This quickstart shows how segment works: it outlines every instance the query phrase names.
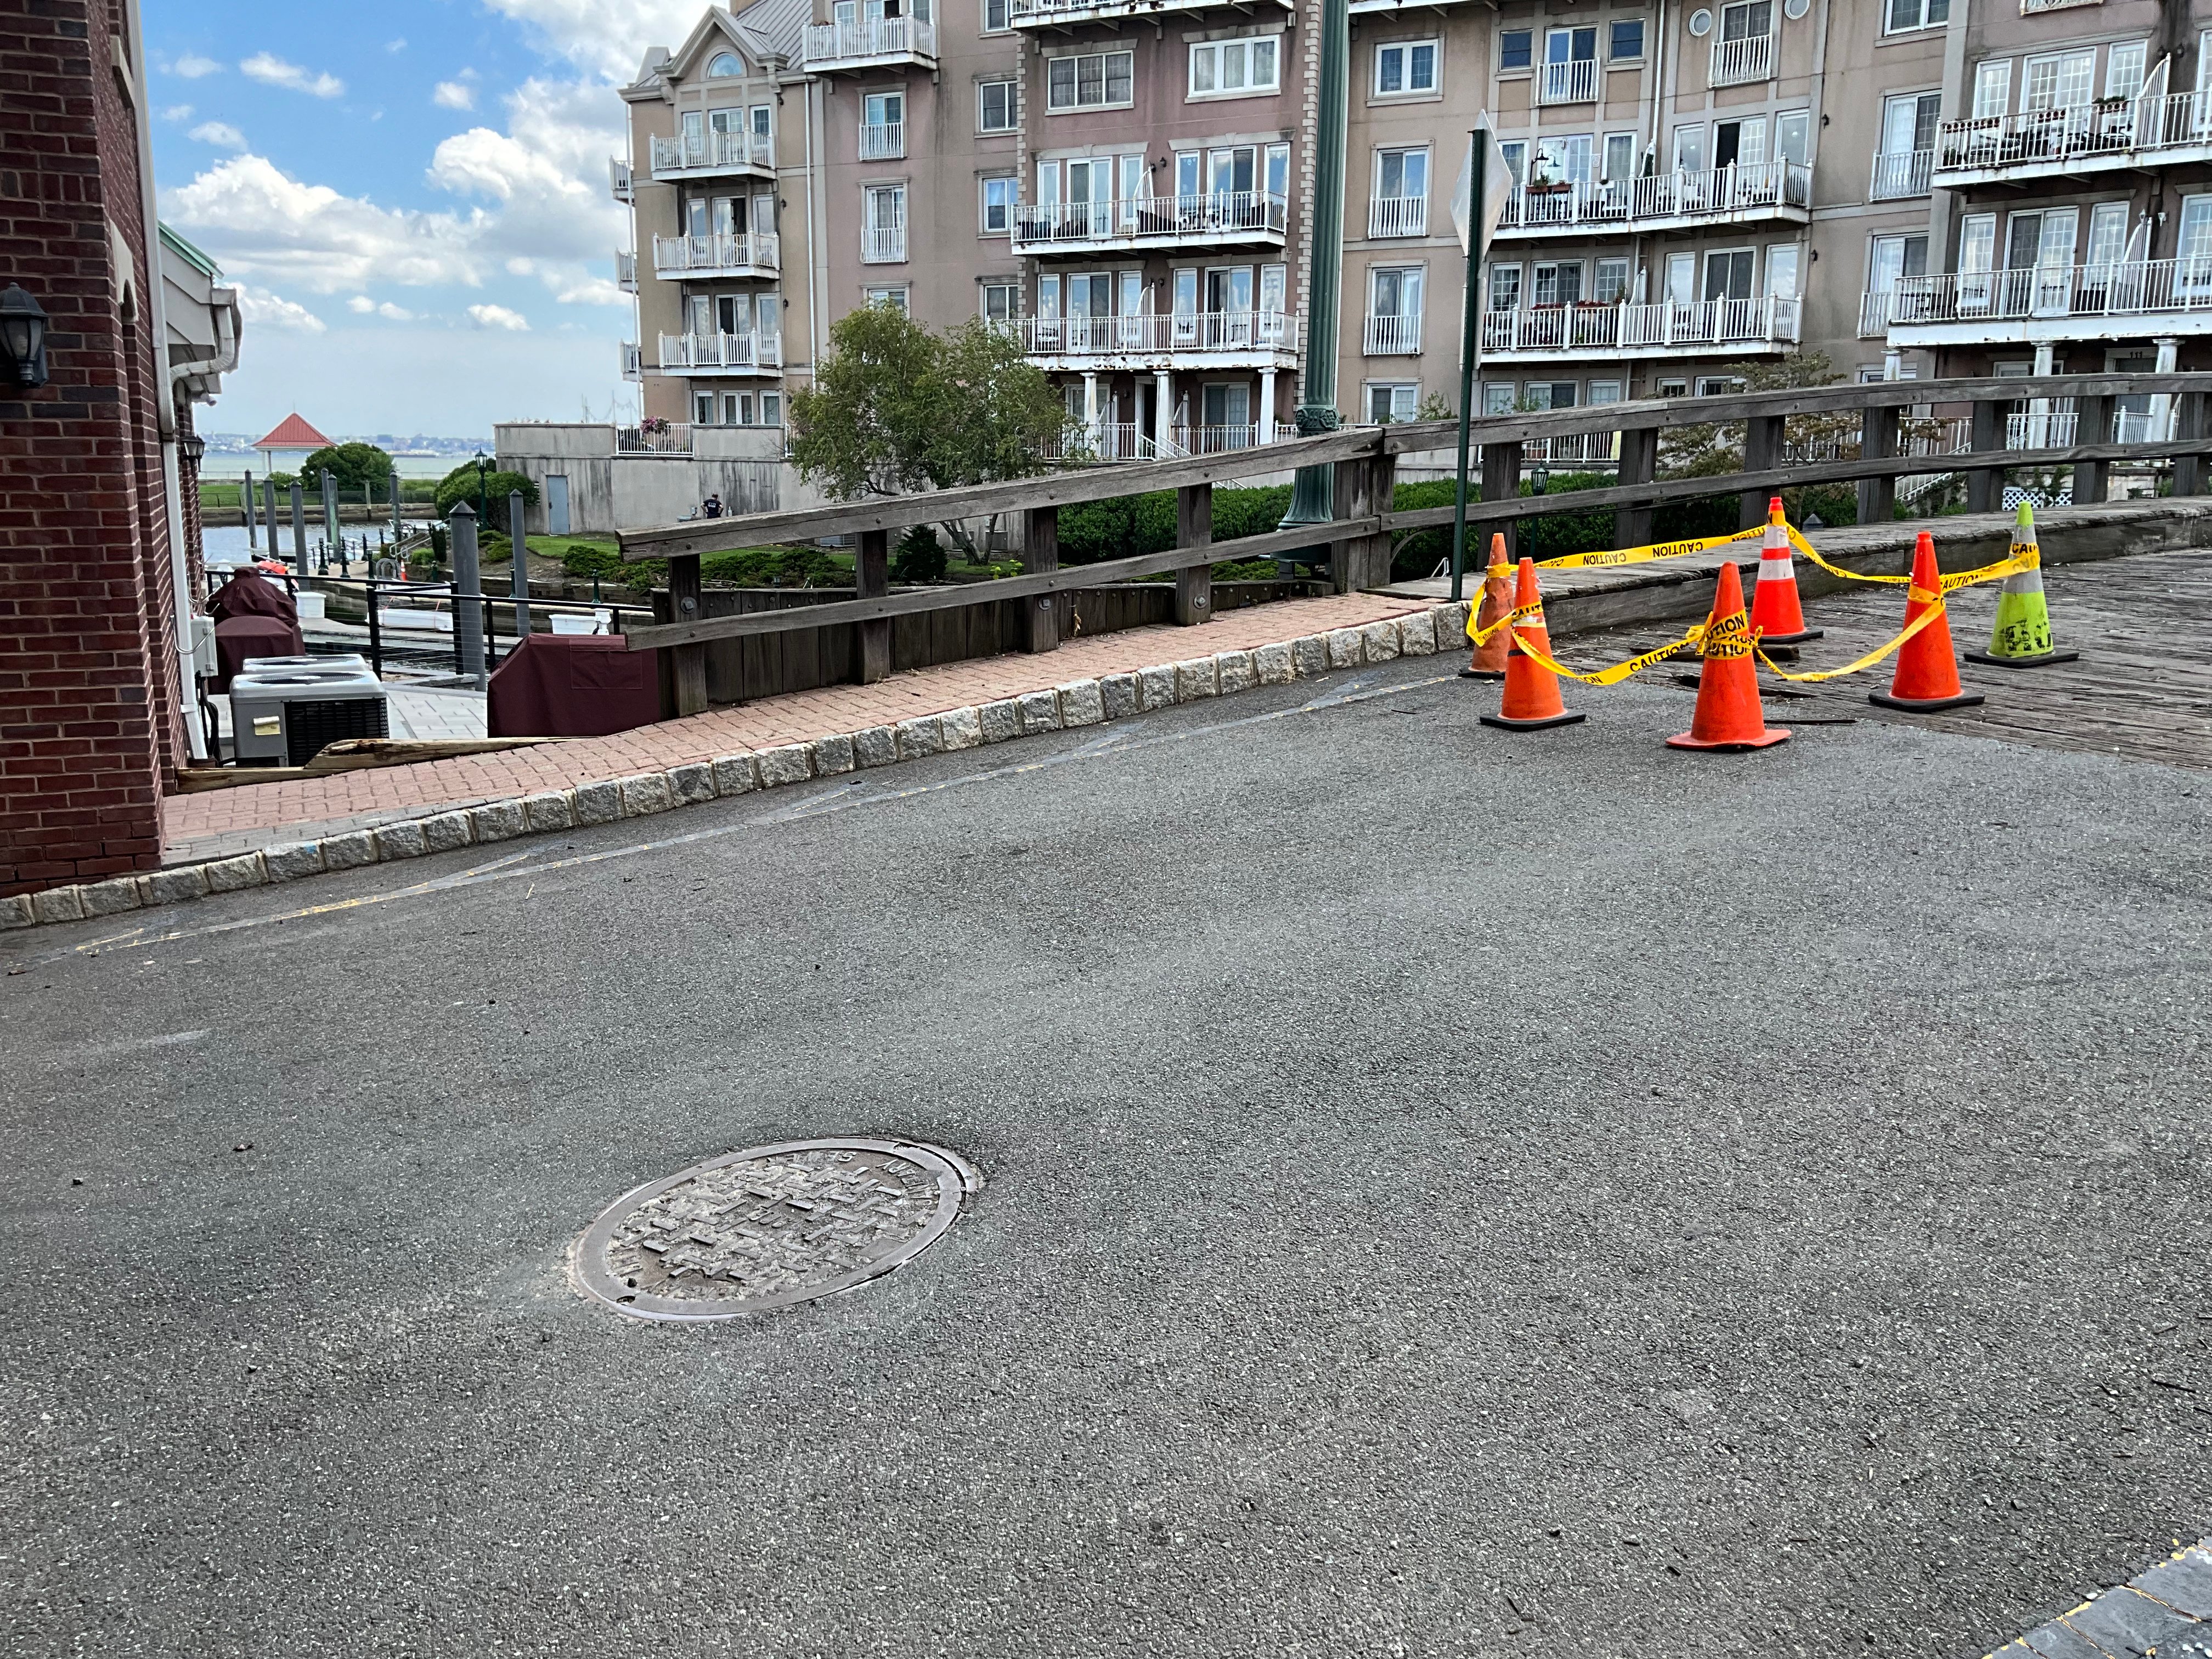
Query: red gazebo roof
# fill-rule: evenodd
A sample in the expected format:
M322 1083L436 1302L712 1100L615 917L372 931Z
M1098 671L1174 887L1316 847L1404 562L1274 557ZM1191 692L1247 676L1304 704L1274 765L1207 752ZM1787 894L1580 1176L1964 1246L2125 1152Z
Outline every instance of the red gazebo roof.
M256 450L313 450L330 446L331 441L295 411L287 416L276 428L252 446Z

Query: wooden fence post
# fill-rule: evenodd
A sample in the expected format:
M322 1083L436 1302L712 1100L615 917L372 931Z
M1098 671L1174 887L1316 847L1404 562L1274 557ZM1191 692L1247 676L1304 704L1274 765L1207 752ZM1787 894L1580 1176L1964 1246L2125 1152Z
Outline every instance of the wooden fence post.
M2111 441L2115 400L2110 397L2087 397L2075 399L2076 423L2074 442L2077 445L2100 445ZM2109 493L2110 462L2087 459L2075 464L2071 496L2074 506L2091 505L2105 501Z
M1025 509L1024 521L1024 574L1040 574L1059 568L1057 506ZM1026 623L1020 634L1024 651L1033 653L1054 651L1059 644L1056 600L1052 594L1043 594L1027 601Z
M1785 418L1781 416L1755 416L1746 421L1745 458L1744 471L1750 471L1776 469L1785 464ZM1740 494L1740 527L1747 529L1767 522L1769 500L1778 491L1751 489Z
M886 679L891 672L892 621L889 618L858 623L855 629L857 679L865 685ZM855 599L881 598L888 594L888 532L884 530L862 531L855 559Z
M707 647L703 642L675 646L671 652L672 695L677 717L704 713L707 708ZM680 624L701 620L701 556L693 555L672 557L668 562L671 622Z
M1211 547L1212 484L1209 482L1181 487L1177 492L1177 547L1197 549ZM1212 574L1210 562L1179 568L1176 582L1175 619L1179 625L1196 625L1212 619Z
M2205 434L2205 395L2202 393L2183 393L2177 399L2174 434L2177 439L2199 439ZM2172 494L2176 496L2195 495L2203 492L2204 472L2203 459L2201 455L2174 456L2172 465Z
M2004 447L2008 404L2003 401L1984 399L1972 404L1970 447L1978 452L1996 451ZM1970 513L1997 512L2002 505L2004 469L2000 466L1972 468L1967 476L1967 508Z
M1658 437L1656 428L1624 429L1620 434L1618 484L1650 483L1656 477ZM1617 507L1614 516L1613 545L1619 548L1631 548L1650 544L1653 538L1654 507L1648 506ZM1486 564L1486 560L1477 562L1473 547L1469 549L1470 567Z
M1899 454L1901 410L1896 405L1872 406L1863 411L1861 454L1863 459L1887 459ZM1857 485L1857 523L1887 523L1894 518L1895 477L1861 479Z
M1485 443L1481 448L1481 499L1485 503L1518 499L1522 449L1521 443ZM1504 536L1508 560L1518 559L1518 520L1508 520L1492 528ZM1486 540L1482 550L1468 548L1468 562L1470 569L1486 568L1488 562Z
M1354 543L1352 562L1356 586L1363 589L1382 589L1392 583L1393 546L1391 535L1386 528ZM1388 516L1395 508L1396 457L1378 447L1378 453L1364 463L1356 464L1365 482L1358 516Z

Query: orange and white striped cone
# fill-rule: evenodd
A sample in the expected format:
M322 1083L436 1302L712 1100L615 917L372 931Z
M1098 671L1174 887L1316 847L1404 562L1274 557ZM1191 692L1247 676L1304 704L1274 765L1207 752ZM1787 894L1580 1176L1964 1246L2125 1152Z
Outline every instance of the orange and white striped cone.
M1823 637L1824 630L1806 627L1794 574L1794 557L1788 535L1781 496L1771 497L1750 616L1750 627L1763 646L1792 645Z

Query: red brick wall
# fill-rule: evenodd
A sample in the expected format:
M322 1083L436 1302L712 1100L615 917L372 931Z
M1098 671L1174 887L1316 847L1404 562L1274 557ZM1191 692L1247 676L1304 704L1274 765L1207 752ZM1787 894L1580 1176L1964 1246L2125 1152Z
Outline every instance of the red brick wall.
M51 382L31 392L0 380L0 896L159 865L162 784L183 751L174 667L173 593L157 412L168 394L155 352L157 276L147 264L137 115L113 64L130 59L120 0L0 0L0 284L19 282L48 312ZM118 270L110 228L129 249L130 270Z

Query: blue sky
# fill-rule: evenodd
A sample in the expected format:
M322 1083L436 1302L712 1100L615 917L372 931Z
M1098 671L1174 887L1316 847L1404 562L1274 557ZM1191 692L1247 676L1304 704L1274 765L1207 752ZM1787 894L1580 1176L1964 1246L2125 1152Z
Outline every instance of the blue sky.
M600 419L635 405L617 360L632 312L613 282L613 252L627 241L624 216L609 197L606 160L621 148L623 109L613 89L632 75L648 45L677 45L705 10L699 0L383 0L379 5L299 7L295 0L143 0L161 216L216 258L240 292L246 320L242 363L201 424L213 431L264 431L294 407L325 431L487 435L495 419Z

